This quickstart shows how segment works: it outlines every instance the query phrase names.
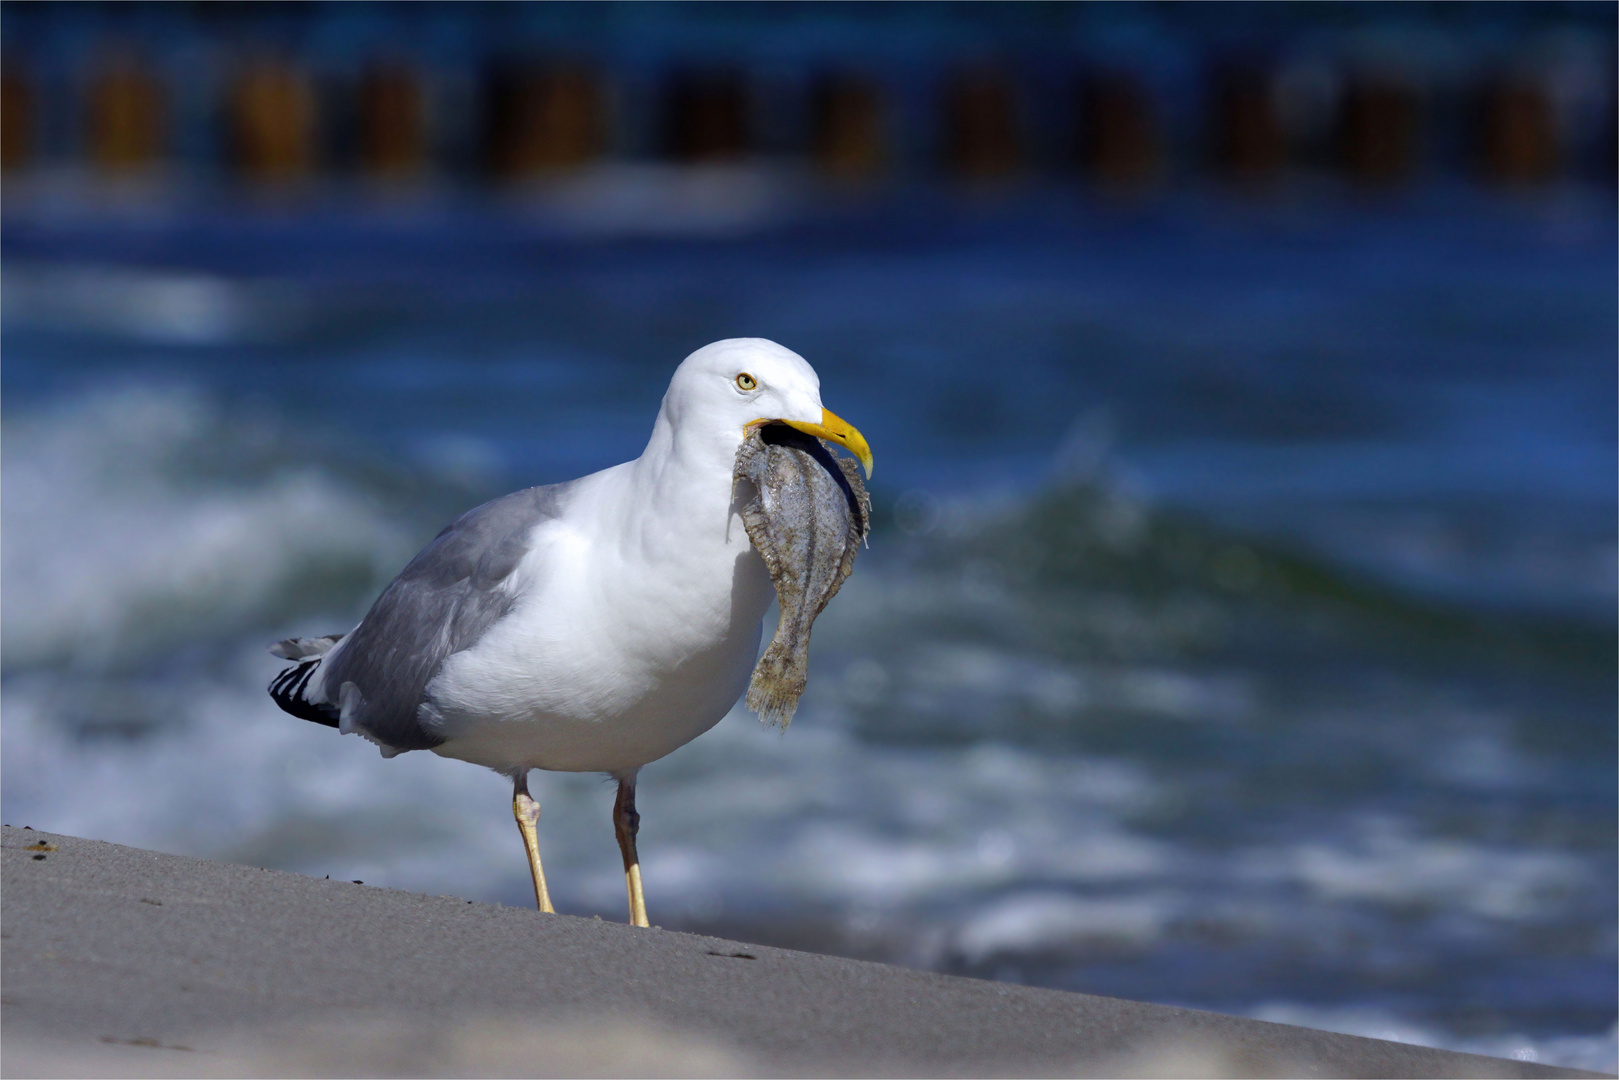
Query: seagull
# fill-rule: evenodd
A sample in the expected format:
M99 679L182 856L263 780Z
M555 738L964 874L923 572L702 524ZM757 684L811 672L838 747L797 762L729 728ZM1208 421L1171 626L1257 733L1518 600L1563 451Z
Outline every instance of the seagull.
M734 460L750 427L777 422L848 449L871 476L872 452L861 433L822 405L817 374L802 356L763 338L717 341L687 356L672 376L644 451L634 460L567 482L518 491L468 511L440 532L380 594L358 626L346 634L284 640L270 651L292 662L269 685L271 697L287 713L369 739L386 758L418 749L488 767L512 779L514 815L526 850L539 911L553 912L537 845L540 808L527 789L530 770L606 773L618 782L613 818L625 872L631 924L648 927L637 849L636 777L641 769L716 725L743 693L758 654L764 614L774 593L764 561L752 546L740 515L750 496L733 479Z

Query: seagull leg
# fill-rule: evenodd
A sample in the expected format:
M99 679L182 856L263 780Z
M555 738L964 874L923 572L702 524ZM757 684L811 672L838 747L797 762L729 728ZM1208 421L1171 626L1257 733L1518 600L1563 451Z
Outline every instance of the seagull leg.
M527 784L527 770L514 775L513 813L521 833L529 862L535 892L537 907L540 912L555 913L548 892L539 854L537 835L537 825L540 814L539 804L529 795Z
M635 806L635 772L618 778L618 790L614 808L614 825L624 864L628 895L630 924L640 927L649 927L644 901L636 843L640 818Z

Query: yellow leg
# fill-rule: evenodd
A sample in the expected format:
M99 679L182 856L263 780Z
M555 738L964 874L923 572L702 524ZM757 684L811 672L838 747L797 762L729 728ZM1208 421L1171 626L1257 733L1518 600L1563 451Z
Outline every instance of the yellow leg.
M614 825L624 864L629 905L629 918L632 926L649 927L644 900L636 843L639 824L639 815L635 806L635 775L620 778L614 810Z
M521 833L530 866L538 911L548 913L555 913L549 897L538 848L537 825L540 814L539 804L528 794L526 773L518 776L514 781L513 813Z

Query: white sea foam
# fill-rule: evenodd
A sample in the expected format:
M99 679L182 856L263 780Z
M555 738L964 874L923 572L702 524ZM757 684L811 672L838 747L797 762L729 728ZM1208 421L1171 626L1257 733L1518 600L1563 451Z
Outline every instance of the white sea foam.
M970 916L956 931L954 946L970 962L981 963L1003 953L1031 954L1063 947L1122 942L1134 945L1145 945L1158 937L1181 905L1169 897L1132 895L1124 898L1098 899L1051 892L1033 892L1014 895Z
M7 668L73 658L81 663L160 653L202 633L236 627L280 606L303 574L371 576L398 563L404 553L402 534L365 497L342 487L313 461L288 458L254 478L208 476L220 457L235 452L264 460L278 453L279 431L225 416L207 397L181 389L128 389L102 393L7 423L3 471L3 649Z
M1408 824L1375 814L1359 820L1347 838L1332 842L1317 839L1250 854L1248 869L1262 876L1276 875L1301 884L1330 901L1368 901L1386 905L1415 905L1508 920L1529 918L1557 908L1565 899L1590 883L1591 867L1570 855L1555 851L1511 849L1452 838L1415 834Z

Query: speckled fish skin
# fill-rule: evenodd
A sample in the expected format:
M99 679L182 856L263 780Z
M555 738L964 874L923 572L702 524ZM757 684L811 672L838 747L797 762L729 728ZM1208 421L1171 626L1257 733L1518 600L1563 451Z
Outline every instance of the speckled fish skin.
M783 425L767 425L751 430L737 454L734 478L751 481L758 494L742 509L742 519L752 543L765 562L776 590L780 616L774 638L754 668L745 702L765 722L784 728L790 723L807 680L811 625L852 572L855 557L869 530L870 500L852 460L834 457L821 441Z

